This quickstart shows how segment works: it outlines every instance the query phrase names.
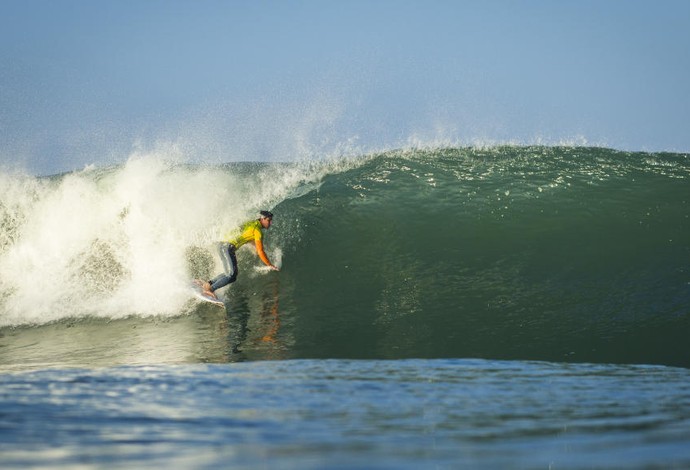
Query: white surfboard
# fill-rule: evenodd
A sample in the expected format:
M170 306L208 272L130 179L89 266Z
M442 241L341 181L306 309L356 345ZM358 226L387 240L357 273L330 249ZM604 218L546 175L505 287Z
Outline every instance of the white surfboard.
M225 305L222 301L211 296L205 293L201 287L197 283L193 282L190 285L193 295L200 300L222 307L225 307Z

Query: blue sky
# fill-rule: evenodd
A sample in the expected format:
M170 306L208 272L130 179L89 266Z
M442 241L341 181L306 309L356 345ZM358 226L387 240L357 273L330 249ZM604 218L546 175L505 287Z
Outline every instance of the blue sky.
M601 145L628 150L689 152L690 148L690 2L685 0L542 0L397 0L231 1L121 0L0 0L0 157L5 166L18 166L38 175L121 162L134 150L168 152L190 161L285 160L414 145L518 143Z

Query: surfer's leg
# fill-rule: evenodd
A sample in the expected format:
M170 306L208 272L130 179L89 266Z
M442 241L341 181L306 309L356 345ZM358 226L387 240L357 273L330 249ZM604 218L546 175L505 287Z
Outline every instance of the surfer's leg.
M225 272L216 277L209 282L210 285L208 290L212 293L216 290L225 286L235 281L238 273L236 256L234 246L227 243L221 243L219 246L219 251Z

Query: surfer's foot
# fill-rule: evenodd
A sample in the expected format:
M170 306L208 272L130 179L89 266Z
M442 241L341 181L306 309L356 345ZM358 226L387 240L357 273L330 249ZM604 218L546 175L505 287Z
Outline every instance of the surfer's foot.
M215 294L215 293L209 290L204 290L204 294L208 296L214 298L212 299L218 300L218 298Z
M211 286L210 282L197 279L196 279L192 282L206 292L210 292L211 290Z
M192 282L196 285L203 291L203 294L211 297L217 300L218 300L217 296L215 294L211 289L211 285L210 282L197 279L196 279Z

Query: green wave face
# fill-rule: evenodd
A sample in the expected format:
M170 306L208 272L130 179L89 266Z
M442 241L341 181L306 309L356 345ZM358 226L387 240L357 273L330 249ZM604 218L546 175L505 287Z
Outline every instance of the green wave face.
M347 172L326 176L318 190L280 204L276 210L294 223L281 225L291 240L285 240L289 306L296 314L295 336L302 355L310 357L474 357L623 362L657 362L689 366L690 360L682 345L688 332L690 237L688 178L688 156L635 154L585 148L509 148L485 149L450 149L380 155Z

